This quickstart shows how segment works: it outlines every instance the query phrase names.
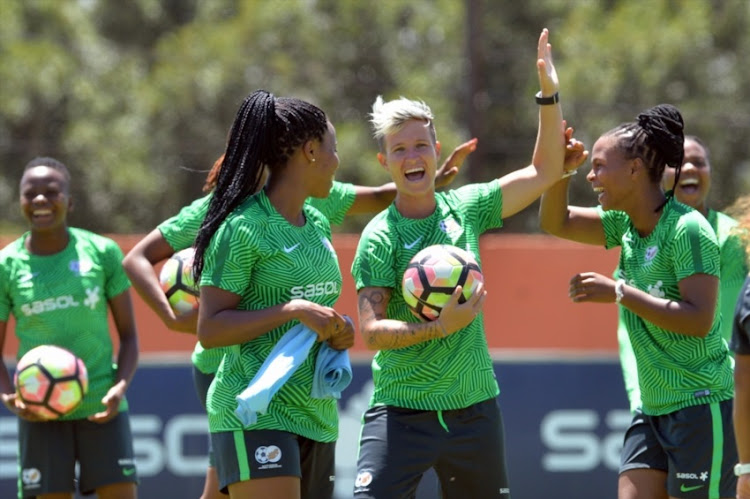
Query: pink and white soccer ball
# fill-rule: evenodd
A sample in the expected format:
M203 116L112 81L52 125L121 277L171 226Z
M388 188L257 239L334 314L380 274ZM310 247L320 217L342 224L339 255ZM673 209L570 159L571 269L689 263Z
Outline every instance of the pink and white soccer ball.
M18 362L14 378L17 396L21 399L30 411L44 419L52 420L68 414L78 407L88 390L88 375L84 362L69 350L53 345L42 345L29 350Z
M447 245L433 245L419 251L411 260L404 274L402 282L402 296L413 314L426 321L431 321L438 318L442 309L448 302L455 288L460 285L464 288L458 303L463 303L472 296L478 285L483 282L483 274L476 260L471 253L455 246Z
M160 272L160 282L162 287L173 310L178 314L189 312L198 308L198 299L199 293L198 289L195 285L192 272L192 266L194 254L194 248L187 248L173 254L164 264Z

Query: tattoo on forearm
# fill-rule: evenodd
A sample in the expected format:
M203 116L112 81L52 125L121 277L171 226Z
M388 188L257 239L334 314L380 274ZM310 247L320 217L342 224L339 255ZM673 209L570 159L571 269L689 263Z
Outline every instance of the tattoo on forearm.
M382 288L366 288L359 292L359 302L360 324L367 324L367 333L364 338L372 349L395 349L413 345L425 341L442 337L443 333L437 323L427 323L415 328L413 324L407 324L400 322L377 322L387 319L386 312L390 296L390 290Z

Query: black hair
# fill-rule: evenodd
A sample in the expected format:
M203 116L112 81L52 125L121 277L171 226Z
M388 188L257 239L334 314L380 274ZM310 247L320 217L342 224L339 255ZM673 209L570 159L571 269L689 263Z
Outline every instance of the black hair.
M256 90L245 98L238 111L231 129L225 153L217 174L215 186L208 209L195 240L195 254L193 264L193 272L197 283L203 269L205 251L211 239L228 215L248 197L256 192L262 179L265 166L272 170L285 164L297 148L309 140L322 140L327 130L328 121L324 112L316 106L297 98L278 98L264 90Z
M616 135L618 146L628 159L640 158L646 167L651 181L657 184L661 182L664 170L667 165L675 168L675 187L678 182L684 155L684 121L678 109L670 104L659 104L639 114L636 121L622 124L604 135ZM666 193L668 199L674 195L674 188ZM667 201L656 209L661 209Z
M710 153L709 149L703 140L697 136L693 135L685 135L685 141L691 141L696 143L701 146L705 154L706 160L710 162Z
M69 170L63 162L51 157L36 157L28 162L24 167L24 173L30 169L40 166L45 166L58 171L63 174L65 181L69 184L71 178Z

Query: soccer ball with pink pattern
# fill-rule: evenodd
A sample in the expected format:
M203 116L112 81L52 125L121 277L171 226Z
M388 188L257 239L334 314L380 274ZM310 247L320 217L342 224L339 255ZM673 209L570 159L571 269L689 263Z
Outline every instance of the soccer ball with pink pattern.
M68 414L78 407L88 390L88 377L86 367L82 360L68 350L54 345L42 345L29 350L18 362L14 378L17 395L30 411L42 418L48 420L52 420Z
M448 302L454 290L459 285L463 287L462 294L459 299L459 303L463 303L471 297L479 283L483 282L483 276L480 267L472 254L455 246L447 245L433 245L421 250L412 258L405 271L402 283L402 292L404 300L413 314L426 321L431 321L438 318L442 309Z
M197 288L194 283L192 272L192 266L194 254L194 248L187 248L173 254L164 264L160 272L160 283L172 308L178 315L189 312L198 308L198 299L199 293Z

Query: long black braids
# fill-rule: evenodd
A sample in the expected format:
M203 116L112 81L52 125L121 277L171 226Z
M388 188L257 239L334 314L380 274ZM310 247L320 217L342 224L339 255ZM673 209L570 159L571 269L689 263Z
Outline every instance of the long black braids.
M675 183L672 189L667 192L665 201L657 207L656 211L660 211L673 195L678 182L684 156L684 124L682 116L677 108L669 104L659 104L639 114L635 122L623 124L608 133L618 136L618 144L628 159L639 158L643 161L648 170L650 181L660 184L664 170L667 165L675 168Z
M286 163L296 148L311 139L322 140L327 128L327 118L324 112L312 104L295 98L278 98L264 90L256 90L245 98L238 111L231 129L224 157L215 179L216 184L206 214L196 237L193 270L195 281L199 283L204 264L204 256L211 239L228 215L248 197L258 191L266 166L271 170Z

